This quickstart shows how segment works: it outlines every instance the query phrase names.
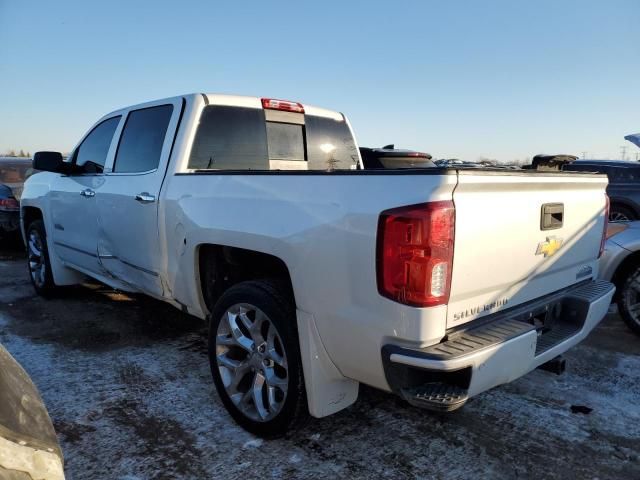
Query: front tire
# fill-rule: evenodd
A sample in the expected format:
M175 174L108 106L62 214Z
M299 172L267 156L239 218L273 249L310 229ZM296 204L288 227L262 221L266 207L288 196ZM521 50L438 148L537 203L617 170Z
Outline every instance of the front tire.
M640 336L640 266L636 266L623 281L620 290L617 303L620 315L631 330Z
M44 224L42 220L38 219L31 222L27 227L26 234L28 261L28 266L31 282L37 294L46 297L53 295L58 289L54 282L51 269L47 244L46 232Z
M282 436L287 430L304 422L308 413L296 324L295 309L287 288L275 281L246 281L233 286L222 295L209 318L209 361L214 382L219 395L227 410L237 423L248 431L262 437Z

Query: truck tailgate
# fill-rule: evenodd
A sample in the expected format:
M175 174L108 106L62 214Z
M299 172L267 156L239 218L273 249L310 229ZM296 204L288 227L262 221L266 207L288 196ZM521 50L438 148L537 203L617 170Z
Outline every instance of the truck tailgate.
M453 327L539 297L596 276L598 255L605 221L605 191L607 180L604 175L553 173L473 171L460 170L453 198L455 206L455 244L450 297L447 314L447 328Z

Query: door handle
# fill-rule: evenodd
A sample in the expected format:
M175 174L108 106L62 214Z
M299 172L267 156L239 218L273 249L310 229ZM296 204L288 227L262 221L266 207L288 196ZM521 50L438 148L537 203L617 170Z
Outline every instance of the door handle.
M94 191L91 189L88 188L80 192L80 195L84 197L95 197L95 191Z
M135 196L135 200L141 203L151 203L155 201L155 196L151 195L147 192L143 192Z

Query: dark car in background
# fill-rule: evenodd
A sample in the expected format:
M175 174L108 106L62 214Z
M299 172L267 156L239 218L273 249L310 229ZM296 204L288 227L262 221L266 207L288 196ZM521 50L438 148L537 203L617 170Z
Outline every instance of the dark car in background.
M430 154L411 150L397 149L392 145L387 145L381 148L376 148L360 147L360 152L365 170L405 168L431 168L436 166Z
M22 193L24 183L28 177L37 171L33 169L32 158L8 157L0 157L0 185L5 185L11 189L15 198L19 200Z
M633 332L640 335L640 289L637 281L640 276L640 222L608 223L605 248L599 262L599 278L614 283L616 289L614 300L617 304L619 314Z
M28 177L36 172L32 166L32 160L28 158L0 157L0 239L7 236L19 234L19 201L22 191L24 183Z
M0 239L6 236L17 232L19 228L19 202L14 196L12 191L8 186L0 184Z
M562 170L569 171L582 171L603 173L608 176L609 184L607 188L607 193L610 199L610 221L632 221L640 219L640 162L617 160L579 160L562 165Z

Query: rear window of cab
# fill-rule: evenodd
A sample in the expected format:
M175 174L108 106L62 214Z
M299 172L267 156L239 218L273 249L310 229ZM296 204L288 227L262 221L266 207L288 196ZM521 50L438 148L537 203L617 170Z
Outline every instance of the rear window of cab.
M326 171L355 169L358 163L358 153L351 133L346 121L299 113L275 111L250 108L214 105L205 107L200 118L188 164L188 169L201 170L315 170Z

